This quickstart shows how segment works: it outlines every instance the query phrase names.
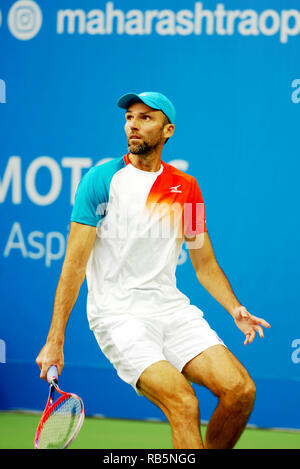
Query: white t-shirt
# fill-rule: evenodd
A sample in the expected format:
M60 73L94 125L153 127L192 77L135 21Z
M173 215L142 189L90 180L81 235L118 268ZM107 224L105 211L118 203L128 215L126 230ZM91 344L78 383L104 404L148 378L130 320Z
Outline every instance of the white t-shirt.
M175 273L184 235L192 236L206 231L203 199L197 182L194 178L163 162L159 171L151 172L141 170L133 166L127 155L90 169L80 182L76 194L71 221L97 227L97 237L89 259L86 272L88 288L87 313L91 329L96 326L99 319L104 316L128 313L140 315L155 314L176 310L189 303L189 299L177 288Z

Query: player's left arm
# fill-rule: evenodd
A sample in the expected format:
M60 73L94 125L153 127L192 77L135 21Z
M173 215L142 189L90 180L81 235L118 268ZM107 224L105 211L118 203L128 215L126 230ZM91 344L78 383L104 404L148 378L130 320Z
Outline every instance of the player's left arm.
M245 334L246 338L244 344L250 343L254 340L257 331L262 339L264 336L262 325L267 328L271 327L265 320L251 315L236 297L228 279L216 260L212 245L207 232L196 235L196 239L187 241L190 257L198 279L202 286L226 309L233 318L238 328Z

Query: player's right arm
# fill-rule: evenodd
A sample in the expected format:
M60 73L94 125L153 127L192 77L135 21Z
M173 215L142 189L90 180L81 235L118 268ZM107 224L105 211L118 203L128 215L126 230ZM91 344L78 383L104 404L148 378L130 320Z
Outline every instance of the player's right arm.
M96 238L96 227L78 223L71 222L70 230L65 257L56 291L51 323L46 343L40 352L36 361L41 370L40 377L46 379L47 370L52 365L56 365L58 370L59 375L64 365L63 347L65 338L65 331L70 314L76 302L80 289L85 277L87 263Z

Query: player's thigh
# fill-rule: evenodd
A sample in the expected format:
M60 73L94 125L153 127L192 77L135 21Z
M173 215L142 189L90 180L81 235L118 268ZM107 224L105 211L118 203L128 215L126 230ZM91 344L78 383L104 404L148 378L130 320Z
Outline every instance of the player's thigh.
M137 388L150 400L157 405L164 411L170 412L177 407L181 407L188 404L193 405L198 403L195 393L191 385L183 375L171 364L167 360L162 360L150 365L141 375L137 383Z
M215 345L205 350L186 364L182 371L183 375L189 380L193 382L206 387L212 391L218 397L231 391L235 391L237 392L241 389L246 387L251 388L255 386L248 372L245 368L229 349L222 345Z

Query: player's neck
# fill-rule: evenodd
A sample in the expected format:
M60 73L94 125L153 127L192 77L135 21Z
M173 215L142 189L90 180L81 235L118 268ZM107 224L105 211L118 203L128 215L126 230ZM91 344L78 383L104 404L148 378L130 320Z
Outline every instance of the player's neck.
M145 155L141 155L129 153L128 158L132 165L141 170L145 171L154 172L159 171L159 170L161 166L161 154L156 152L155 152Z

